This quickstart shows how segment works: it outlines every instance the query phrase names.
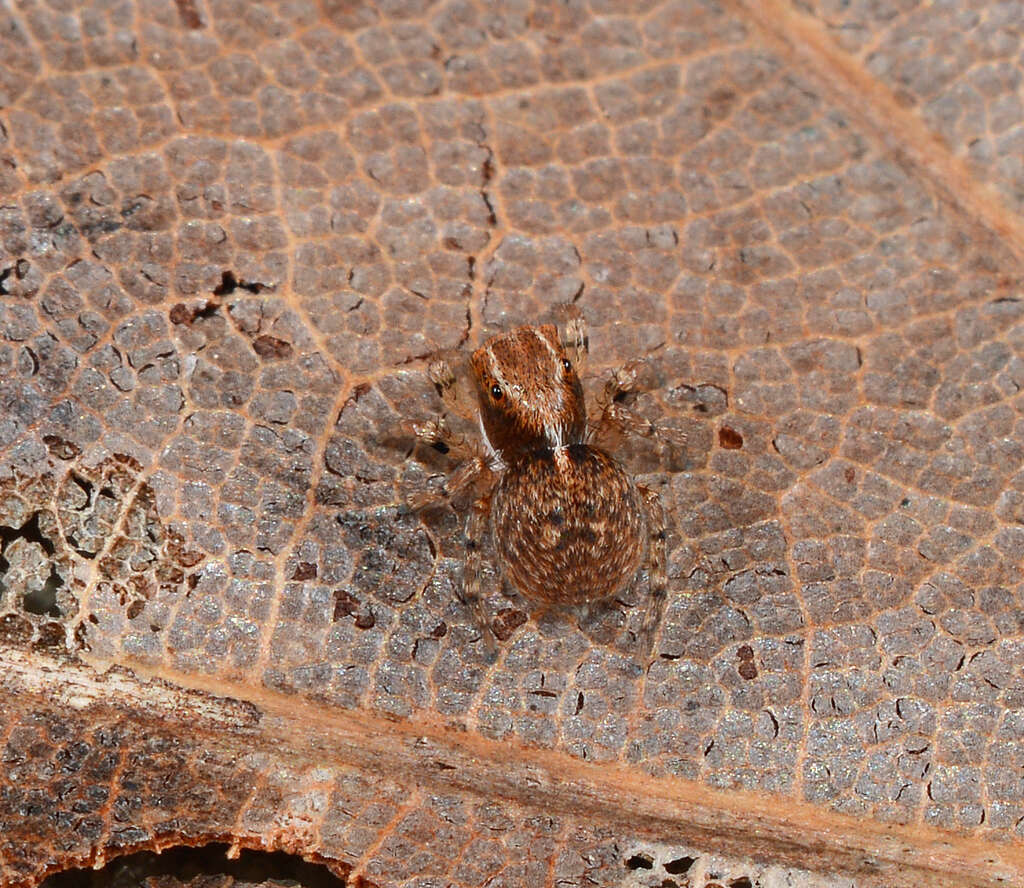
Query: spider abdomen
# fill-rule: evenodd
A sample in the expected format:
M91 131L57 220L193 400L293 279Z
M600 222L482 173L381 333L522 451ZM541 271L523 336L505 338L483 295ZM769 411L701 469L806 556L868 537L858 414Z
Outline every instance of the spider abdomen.
M635 574L643 555L646 532L645 512L641 496L631 477L604 451L581 443L537 453L508 467L497 486L492 504L493 541L504 575L526 597L546 604L577 605L610 597L626 586Z

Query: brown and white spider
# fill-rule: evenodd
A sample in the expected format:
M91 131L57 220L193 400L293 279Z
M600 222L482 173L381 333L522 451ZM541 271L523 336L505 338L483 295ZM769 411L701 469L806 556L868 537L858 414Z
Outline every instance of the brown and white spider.
M588 417L579 373L589 346L584 319L573 310L561 334L555 325L521 326L486 341L469 359L470 392L444 360L431 363L428 373L449 410L480 425L479 443L453 436L444 418L413 426L418 440L436 446L441 444L468 457L445 482L442 495L449 498L463 491L473 492L473 502L466 520L464 599L474 609L490 653L495 647L494 635L482 605L482 539L489 518L494 548L502 574L525 598L544 605L570 608L610 599L629 585L646 554L651 591L638 642L644 655L648 654L664 612L667 586L664 512L658 493L635 482L613 457L593 443L599 433L610 428L646 436L665 434L673 443L685 440L681 432L656 426L623 406L617 397L635 386L638 363L629 365L612 375L593 415Z

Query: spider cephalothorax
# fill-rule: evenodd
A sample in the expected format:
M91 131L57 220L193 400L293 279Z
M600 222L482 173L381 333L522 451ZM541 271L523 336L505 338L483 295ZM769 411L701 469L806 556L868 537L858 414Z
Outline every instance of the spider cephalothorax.
M482 427L489 444L507 463L526 457L535 451L552 449L583 443L588 427L583 390L576 370L561 344L554 324L539 327L523 326L489 340L472 354L470 363L476 388Z

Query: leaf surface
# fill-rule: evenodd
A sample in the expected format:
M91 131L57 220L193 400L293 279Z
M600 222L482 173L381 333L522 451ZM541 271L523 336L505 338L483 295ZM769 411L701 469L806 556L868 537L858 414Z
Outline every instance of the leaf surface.
M774 884L993 885L1023 882L1024 424L1021 28L1012 4L656 3L180 3L23 4L0 8L0 680L0 883L32 886L48 873L144 850L213 844L286 851L326 865L354 886ZM403 503L455 466L445 454L413 449L409 426L441 412L425 364L574 300L590 322L589 392L623 363L646 358L645 385L629 406L686 434L685 448L623 439L614 453L661 495L668 515L669 605L650 663L635 651L645 576L616 604L585 616L535 610L487 574L487 606L505 629L497 662L488 662L471 610L461 602L463 503L415 515Z

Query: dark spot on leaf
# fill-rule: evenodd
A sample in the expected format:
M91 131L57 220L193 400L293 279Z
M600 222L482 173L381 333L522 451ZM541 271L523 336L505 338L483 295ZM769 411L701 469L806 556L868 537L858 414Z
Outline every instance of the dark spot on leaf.
M56 435L45 435L42 440L52 455L61 460L71 460L80 454L80 448L72 442Z
M169 311L169 320L176 325L190 325L198 319L212 318L220 309L220 303L208 299L200 305L190 307L184 303L176 303Z
M726 426L722 426L719 430L719 443L722 448L732 450L741 449L743 445L743 439L741 434L730 427Z
M219 296L232 294L238 285L238 281L233 273L229 271L222 272L221 283L214 289L213 294Z
M217 296L229 295L239 288L255 294L257 294L268 288L268 285L258 282L249 282L237 279L233 272L225 270L222 274L221 283L214 289L213 294Z
M339 414L338 421L340 422L342 416L349 407L358 403L361 398L371 390L371 384L363 382L356 385L353 389L351 394L342 406Z
M172 324L177 325L187 323L191 317L191 313L188 308L184 303L176 303L169 311L169 319Z
M175 0L180 20L185 27L191 30L195 30L202 27L202 21L194 0Z
M503 608L495 617L492 626L492 630L496 638L502 641L508 640L517 628L522 625L527 621L527 615L521 611L514 608Z
M317 576L317 565L307 562L299 562L296 566L291 579L298 581L312 579Z
M264 334L257 337L253 342L253 347L257 354L265 360L271 360L286 359L291 357L293 349L290 343L284 340Z
M334 603L334 609L332 619L333 622L337 622L343 617L352 615L358 612L360 603L358 599L346 590L337 590L333 593Z
M65 632L64 627L61 623L53 622L49 622L40 627L38 638L35 644L36 648L63 648L65 641Z

